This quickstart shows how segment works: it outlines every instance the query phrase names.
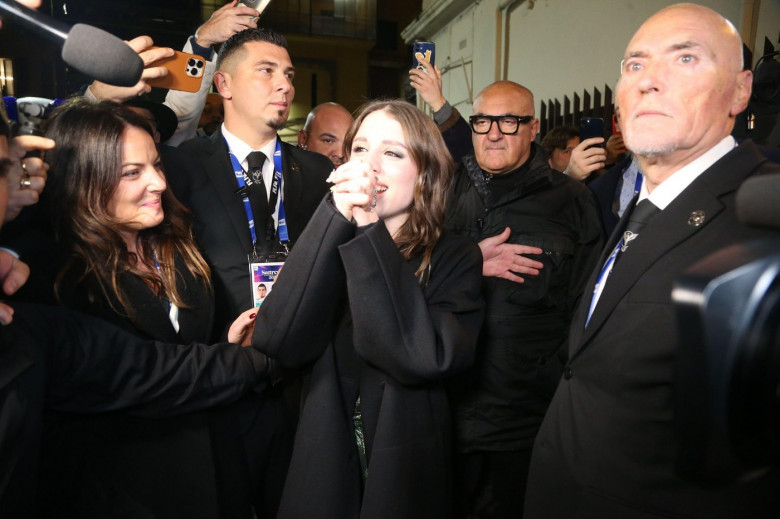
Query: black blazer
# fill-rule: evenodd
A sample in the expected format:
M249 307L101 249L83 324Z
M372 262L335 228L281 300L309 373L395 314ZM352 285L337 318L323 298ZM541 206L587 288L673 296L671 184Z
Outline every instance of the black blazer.
M433 253L431 275L422 287L413 274L421 259L404 260L382 222L356 230L326 199L318 210L258 314L253 344L289 368L314 363L306 385L293 455L278 515L279 519L306 519L447 518L452 513L451 474L452 436L449 407L442 381L472 364L482 317L481 284L481 254L473 241L444 232ZM359 395L368 467L368 478L362 482L352 418Z
M704 488L677 477L674 468L677 451L673 420L674 372L677 350L685 346L679 341L671 292L673 283L685 269L703 257L730 244L769 234L740 224L736 218L734 205L735 191L747 176L780 171L763 157L752 143L744 142L705 171L664 210L654 217L614 267L587 328L585 324L590 298L585 296L573 320L569 343L569 361L535 443L526 496L526 518L618 517L625 518L677 517L710 519L773 518L780 516L780 474L777 470L743 485ZM627 222L623 217L599 259L598 271L610 254ZM598 272L593 273L584 294L592 294ZM704 219L703 223L692 217L696 210Z
M165 417L177 413L185 413L232 401L256 386L262 375L258 369L263 359L250 349L229 344L213 345L193 344L186 347L141 339L101 320L63 309L33 305L14 304L15 311L13 324L0 327L0 517L6 519L37 518L41 502L39 488L39 453L43 447L44 409L75 413L105 413L121 409L133 409L136 413L154 417ZM105 497L86 487L91 504ZM56 509L54 517L68 516L63 509ZM57 481L58 484L73 484L68 481Z
M215 453L207 413L194 413L167 418L151 419L135 417L126 413L108 413L86 416L69 413L49 413L43 460L44 509L48 515L62 514L77 517L113 517L117 516L187 518L201 517L205 519L221 516ZM132 316L125 313L113 295L108 302L104 297L88 298L86 286L63 286L61 290L62 303L108 321L141 337L175 343L206 342L210 336L213 302L209 286L194 278L186 268L183 259L176 257L178 289L188 307L179 309L179 333L169 319L167 302L158 298L140 278L128 273L120 274L119 283L132 307ZM99 294L97 284L86 281L93 293Z
M164 156L167 177L170 187L179 200L194 213L194 229L197 241L212 271L212 281L215 292L216 311L214 325L215 339L223 337L228 325L239 313L253 306L247 256L252 250L251 236L241 197L236 194L237 186L233 169L222 133L218 131L211 136L192 139ZM302 150L288 144L282 143L283 193L287 223L292 245L296 242L328 188L326 180L333 168L332 163L323 155ZM258 231L258 240L265 241L263 233Z
M119 284L132 307L132 315L127 315L121 308L118 298L112 294L108 302L102 295L96 281L85 281L86 286L72 286L68 281L77 278L75 267L71 269L64 275L60 295L60 301L63 305L103 319L130 332L145 338L175 343L208 342L211 332L214 308L213 295L210 284L205 284L195 278L187 269L183 258L177 255L175 259L176 270L179 274L177 288L186 305L178 310L179 332L175 330L169 318L167 301L160 300L141 279L133 274L123 273L119 275ZM87 296L87 289L98 296L92 299Z

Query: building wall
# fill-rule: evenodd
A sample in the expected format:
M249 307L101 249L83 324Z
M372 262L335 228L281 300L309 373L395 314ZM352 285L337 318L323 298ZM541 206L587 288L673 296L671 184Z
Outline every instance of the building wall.
M780 50L780 0L762 0L760 14L757 26L754 56L754 64L760 58L764 43L764 35L768 38L774 46L776 50Z
M472 99L483 87L502 77L526 85L535 95L537 114L541 100L565 96L606 85L613 89L619 75L619 64L628 41L644 20L660 9L677 2L666 0L522 0L514 2L506 0L483 0L472 3L433 35L418 34L406 39L429 39L437 44L437 64L444 69L444 96L465 115L470 115ZM777 45L780 28L780 0L761 0L756 36L756 60L760 55L765 35ZM742 21L742 0L700 0L699 3L718 11L740 28ZM505 56L498 32L504 30L508 16L508 51ZM500 4L510 4L509 9L500 10ZM425 2L429 9L437 2Z

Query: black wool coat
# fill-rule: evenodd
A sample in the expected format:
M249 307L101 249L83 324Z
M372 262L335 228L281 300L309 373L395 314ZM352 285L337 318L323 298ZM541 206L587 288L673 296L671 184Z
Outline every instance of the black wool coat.
M254 333L254 346L289 367L312 366L304 392L299 426L278 518L445 518L451 515L451 426L449 405L442 381L471 365L483 314L480 295L481 253L474 242L444 232L433 253L430 275L421 286L414 274L421 258L403 259L382 221L359 229L343 218L326 197L287 261L272 292L260 308ZM363 480L353 421L358 395L366 446L367 478Z
M205 412L153 419L139 417L123 412L83 416L76 413L53 413L48 414L43 461L44 508L47 515L65 514L86 518L129 516L141 519L154 517L191 518L239 517L238 512L229 513L220 509L220 488L217 467L220 445L213 445L209 414ZM207 342L210 336L213 310L213 297L208 284L196 279L186 268L182 258L176 257L178 289L187 306L179 309L177 333L170 320L167 301L159 298L141 279L130 273L120 274L119 283L131 307L130 315L122 309L116 296L103 297L95 281L86 281L96 296L88 297L86 285L64 286L60 292L63 304L108 321L140 337L176 343ZM245 497L242 510L250 509Z
M0 518L13 519L39 517L42 498L50 496L39 488L39 478L47 473L39 466L45 410L84 414L108 413L124 409L151 417L166 417L176 413L186 413L233 401L254 387L264 377L263 359L249 349L227 344L208 346L199 343L184 346L141 339L104 321L63 309L34 305L15 304L14 323L0 328L0 483ZM69 515L60 508L53 513L56 517L84 517ZM90 493L91 504L104 496ZM72 485L71 481L57 481L62 485Z

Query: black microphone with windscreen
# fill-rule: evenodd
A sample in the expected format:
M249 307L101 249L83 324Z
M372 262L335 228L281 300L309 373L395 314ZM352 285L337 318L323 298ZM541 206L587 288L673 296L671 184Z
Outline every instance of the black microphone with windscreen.
M88 76L111 85L128 87L134 85L140 80L144 65L139 55L123 41L110 33L86 24L77 24L71 27L52 18L27 8L13 1L0 0L0 17L62 47L62 59L68 64Z

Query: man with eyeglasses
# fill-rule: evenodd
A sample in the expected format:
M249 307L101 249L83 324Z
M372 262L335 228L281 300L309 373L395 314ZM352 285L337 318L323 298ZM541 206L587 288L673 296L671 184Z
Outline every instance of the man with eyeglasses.
M550 168L543 150L534 142L538 129L532 92L517 83L502 80L487 87L475 98L470 124L474 154L464 156L458 167L448 204L446 227L457 234L468 235L478 241L483 253L483 292L488 306L475 367L453 389L456 428L458 437L456 473L460 505L455 507L463 517L517 518L522 516L525 483L532 444L554 391L566 359L564 346L572 313L582 293L587 274L592 270L603 243L598 210L591 194L584 185Z

